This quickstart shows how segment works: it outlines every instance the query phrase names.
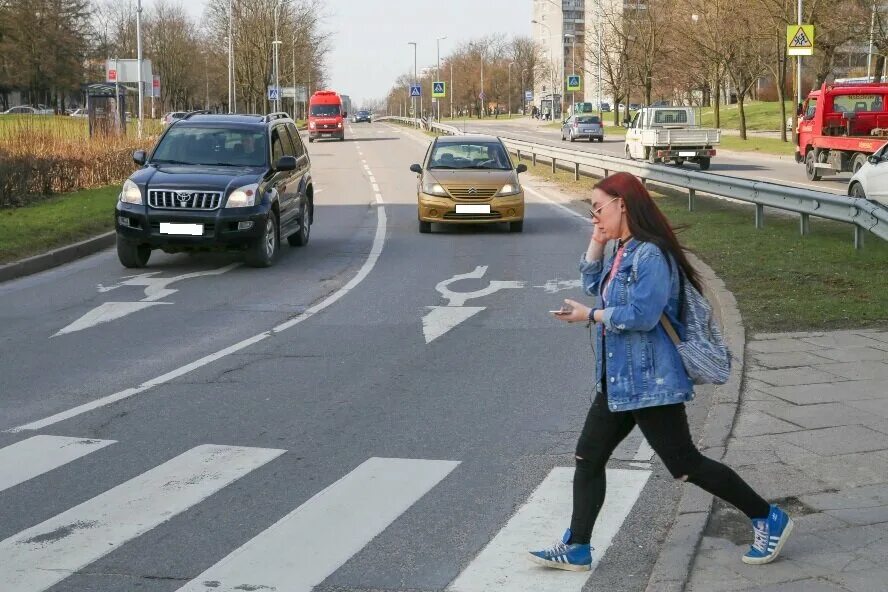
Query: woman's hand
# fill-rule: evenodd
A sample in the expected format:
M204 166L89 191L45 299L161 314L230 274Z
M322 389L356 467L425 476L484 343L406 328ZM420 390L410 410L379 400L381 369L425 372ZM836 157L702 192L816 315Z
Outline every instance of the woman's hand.
M606 234L597 224L593 224L593 232L591 238L591 240L600 245L604 245L608 240Z
M591 309L579 302L569 299L565 299L561 310L568 310L571 312L565 313L553 313L553 316L557 319L571 323L578 322L584 322L588 321L588 316Z

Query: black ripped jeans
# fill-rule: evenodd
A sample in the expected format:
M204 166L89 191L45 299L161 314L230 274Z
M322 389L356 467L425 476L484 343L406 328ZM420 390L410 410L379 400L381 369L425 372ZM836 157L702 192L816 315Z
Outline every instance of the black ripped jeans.
M752 519L768 516L770 505L730 468L701 454L692 442L684 403L651 407L621 412L611 412L607 404L607 391L598 393L588 414L576 450L576 468L573 486L573 513L571 521L571 543L589 544L593 527L605 498L606 482L605 467L614 450L636 425L675 479L687 476L687 481L732 504Z

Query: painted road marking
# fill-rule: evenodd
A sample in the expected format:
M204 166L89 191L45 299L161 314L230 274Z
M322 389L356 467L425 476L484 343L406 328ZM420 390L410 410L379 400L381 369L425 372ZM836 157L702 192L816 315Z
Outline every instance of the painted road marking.
M114 440L102 440L44 435L38 435L0 449L0 492L73 461L114 443Z

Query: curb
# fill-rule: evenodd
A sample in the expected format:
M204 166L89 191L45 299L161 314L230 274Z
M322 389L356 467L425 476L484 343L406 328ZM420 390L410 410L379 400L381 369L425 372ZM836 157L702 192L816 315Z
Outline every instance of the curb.
M0 266L0 282L6 281L40 272L61 265L68 263L95 253L115 244L116 231L110 232L38 255Z
M705 294L712 304L714 312L721 322L725 340L733 355L733 371L727 383L715 388L699 444L702 453L719 461L725 456L727 441L732 431L739 402L745 365L745 331L735 297L711 268L694 255L689 254L690 262L699 272L705 284ZM660 554L654 566L645 592L684 592L697 551L712 508L713 496L691 484L686 484L683 489L674 521L662 545Z

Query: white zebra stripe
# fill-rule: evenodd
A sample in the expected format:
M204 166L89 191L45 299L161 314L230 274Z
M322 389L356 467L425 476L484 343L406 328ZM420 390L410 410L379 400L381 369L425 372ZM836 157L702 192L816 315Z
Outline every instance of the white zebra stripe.
M101 440L43 435L38 435L0 449L0 492L75 460L114 443L114 440Z
M204 445L194 448L59 515L0 542L0 590L22 592L41 592L136 537L165 522L250 472L282 454L284 450Z

